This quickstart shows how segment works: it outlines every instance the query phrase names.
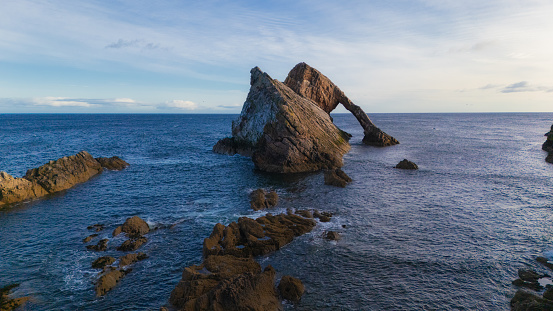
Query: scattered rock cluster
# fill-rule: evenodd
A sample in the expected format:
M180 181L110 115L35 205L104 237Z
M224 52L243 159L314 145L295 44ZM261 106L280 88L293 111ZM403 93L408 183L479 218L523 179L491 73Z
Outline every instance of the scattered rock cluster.
M395 166L395 168L400 169L413 170L417 170L418 168L418 167L415 163L410 161L406 159L405 159L401 161Z
M47 163L37 168L31 169L27 171L25 176L21 178L16 178L5 172L0 172L0 208L4 205L23 201L38 198L70 188L79 183L85 182L95 175L101 172L104 168L121 170L130 164L117 157L107 158L100 158L94 159L87 151L81 151L75 155L61 158Z
M543 150L549 153L548 154L545 160L545 161L549 163L553 163L553 124L551 127L551 130L547 133L544 135L548 137L547 138L546 140L542 145L542 150Z
M19 284L11 284L0 288L0 311L9 311L14 310L18 308L24 304L29 300L29 297L13 298L9 297L11 290L19 286Z
M352 181L352 179L344 172L340 168L336 168L336 169L329 170L325 170L324 173L324 181L325 185L330 185L344 188L348 183Z
M518 274L519 278L513 281L512 284L518 287L522 287L526 289L519 289L515 294L510 303L511 307L511 310L515 311L532 310L553 310L553 286L549 285L545 285L545 291L540 298L535 292L544 290L544 287L539 282L540 279L548 277L550 276L546 274L541 274L529 269L519 269ZM544 257L539 257L535 260L548 268L553 269L553 263L549 263L548 259Z
M92 267L96 269L102 269L100 276L96 283L95 287L96 295L101 296L105 295L108 291L115 287L119 280L132 270L126 267L138 261L146 259L148 256L144 253L131 253L120 256L118 260L110 256L101 256L92 263ZM112 234L114 237L124 232L129 239L125 241L122 245L117 248L118 251L134 251L147 241L147 237L142 236L150 231L148 224L136 215L127 219L124 224L116 228ZM106 251L109 239L100 239L96 245L86 245L87 249L97 251ZM97 224L88 227L89 230L100 231L104 229L103 225ZM84 239L83 242L88 243L99 234L92 234ZM118 261L117 267L111 265Z
M251 208L255 211L261 210L274 207L278 204L278 197L277 193L273 190L274 191L267 192L263 189L258 189L250 192L250 202Z
M216 224L210 236L204 240L203 250L204 260L201 265L193 265L184 269L181 280L171 293L170 302L180 310L279 310L281 306L279 298L279 291L282 298L297 302L304 291L303 284L297 279L289 277L282 277L277 291L275 287L275 271L270 265L263 270L253 257L266 254L274 251L291 242L293 238L311 231L316 223L311 212L304 210L301 214L307 215L312 217L304 217L293 213L274 215L268 214L255 220L247 217L242 217L227 226Z

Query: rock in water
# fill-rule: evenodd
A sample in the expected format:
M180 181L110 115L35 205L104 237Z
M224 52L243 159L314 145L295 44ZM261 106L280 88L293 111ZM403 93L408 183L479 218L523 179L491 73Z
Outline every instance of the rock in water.
M278 204L278 195L275 191L271 191L268 193L263 189L258 189L250 192L250 204L253 210L256 211L261 210L267 208L272 208Z
M220 140L214 148L214 152L235 151L239 150L243 154L252 154L252 160L257 168L263 171L281 173L307 172L343 166L342 157L350 148L348 141L349 136L334 125L329 115L311 100L300 96L281 82L274 80L267 74L256 67L251 70L251 88L239 118L232 125L232 138Z
M357 118L364 130L364 135L363 142L368 145L377 146L387 146L399 144L399 141L384 132L374 125L363 110L352 102L332 81L317 70L302 62L296 65L289 73L284 83L299 95L312 100L328 114L336 108L339 103L340 103Z
M129 166L129 165L130 164L116 156L110 157L112 158L100 157L96 158L96 159L100 164L103 167L110 170L121 170Z
M49 193L42 187L36 183L28 180L24 178L16 178L12 176L5 172L0 172L0 205L14 203L32 199L44 196Z
M339 168L332 170L325 170L324 175L324 181L326 185L330 185L344 188L347 184L348 183L352 181L352 180L344 171Z
M414 163L406 159L405 159L401 161L394 167L398 169L416 170L418 169L418 166Z
M543 136L545 136L547 137L546 141L542 144L542 150L552 153L553 151L553 126L552 124L550 131Z
M282 297L283 298L290 301L295 302L299 301L304 293L305 289L303 283L299 279L289 276L283 276L279 284L278 288Z
M551 163L553 164L553 152L552 152L550 153L549 153L545 160L546 162Z
M128 236L132 238L136 238L141 236L149 232L150 230L149 226L144 220L137 216L132 216L134 217L127 218L125 222L121 227L117 227L113 232L113 236L115 236L122 232L126 232Z
M56 192L70 188L79 183L85 182L95 175L101 172L102 168L99 162L94 159L87 151L82 151L73 156L64 157L46 164L40 167L28 170L24 178L32 182L37 183L50 193Z

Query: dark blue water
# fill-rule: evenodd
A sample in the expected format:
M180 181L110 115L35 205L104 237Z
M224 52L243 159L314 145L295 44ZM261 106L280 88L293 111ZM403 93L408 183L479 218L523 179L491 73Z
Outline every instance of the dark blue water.
M322 174L282 176L256 172L249 158L213 154L210 147L219 139L230 134L232 115L0 115L0 169L20 178L27 169L85 149L95 156L120 156L132 165L122 172L106 172L85 183L57 195L0 212L0 285L16 282L21 283L15 294L33 296L28 310L154 310L167 304L170 292L178 282L184 267L201 262L202 242L217 221L226 224L242 216L261 216L249 209L248 192L259 187L276 189L282 199L278 211L288 208L315 208L336 213L331 223L320 224L313 232L298 238L284 249L259 259L262 265L272 264L280 275L289 274L303 279L307 291L299 305L286 305L289 310L509 310L509 301L516 289L511 284L518 268L529 266L541 269L535 262L535 256L553 257L553 165L545 163L541 143L553 120L552 114L376 114L371 119L380 127L401 141L400 145L382 149L361 145L361 129L350 115L335 115L335 122L343 129L353 134L351 151L346 155L344 169L355 181L344 189L324 186ZM165 226L148 235L149 242L140 249L151 257L134 265L132 272L104 297L96 299L93 288L98 273L89 264L101 254L87 250L81 240L92 233L86 227L98 222L108 227L99 237L111 238L110 232L128 217L138 215L154 226ZM391 168L405 157L419 164L419 171L398 170ZM324 230L339 230L344 237L336 243L321 239ZM123 242L121 238L111 239L106 255L120 256L115 248Z

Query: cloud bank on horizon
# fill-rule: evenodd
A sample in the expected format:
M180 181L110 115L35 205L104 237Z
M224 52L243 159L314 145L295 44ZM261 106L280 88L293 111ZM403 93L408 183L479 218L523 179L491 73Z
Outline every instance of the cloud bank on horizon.
M540 0L518 1L513 0L467 1L422 0L404 1L345 1L341 2L305 0L260 2L251 0L198 2L167 0L156 1L108 0L72 1L19 0L2 3L0 20L0 113L21 112L208 112L239 113L249 88L249 70L256 65L276 79L283 80L294 65L303 61L320 70L332 80L353 100L368 112L452 112L553 111L553 42L549 39L553 26L553 2Z

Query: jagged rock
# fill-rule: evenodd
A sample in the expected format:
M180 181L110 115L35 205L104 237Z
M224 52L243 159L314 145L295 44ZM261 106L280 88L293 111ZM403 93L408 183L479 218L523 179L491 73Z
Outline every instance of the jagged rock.
M37 168L28 170L23 178L15 178L4 172L0 172L0 206L4 205L42 197L57 192L68 189L78 184L86 181L103 170L102 165L86 151L81 151L75 155L61 158L47 163Z
M40 197L47 195L48 193L46 190L36 183L28 180L24 178L16 178L12 176L5 172L0 172L0 207L5 204L15 203Z
M12 298L9 297L11 290L19 286L19 284L15 283L17 284L11 284L0 288L0 311L8 311L15 310L21 306L25 303L30 299L30 297Z
M129 166L129 163L116 156L114 156L110 158L104 157L99 157L95 159L100 163L100 165L103 167L110 170L121 170Z
M529 310L536 311L548 311L553 310L553 302L551 301L535 295L529 292L522 290L518 290L515 294L510 303L511 307L511 311L525 311Z
M83 239L83 243L87 243L91 241L93 238L98 236L98 234L92 234L87 237Z
M110 256L104 256L95 260L92 264L92 268L102 269L105 267L110 265L115 262L115 258L114 258Z
M357 118L364 130L364 135L363 142L368 145L377 146L387 146L399 144L397 140L384 132L374 125L363 110L352 102L332 81L317 70L302 62L296 65L289 73L284 83L299 95L312 100L328 114L336 108L339 103L340 103Z
M330 240L336 241L340 239L341 237L339 233L334 231L328 231L325 235L325 239Z
M115 236L122 232L126 232L128 237L134 238L139 237L149 232L150 230L149 226L144 220L137 216L129 217L122 226L115 229L112 236Z
M273 207L278 204L278 196L275 191L271 191L268 193L262 189L258 189L250 192L250 204L253 210L255 211Z
M101 172L102 168L99 162L94 159L87 151L81 151L75 155L61 158L55 161L51 161L40 167L28 170L24 178L40 185L50 193L56 192L70 188L79 183L85 182L95 175Z
M289 276L283 276L280 281L278 289L282 297L283 298L290 301L295 302L299 301L304 293L305 289L303 283L299 279Z
M325 185L330 185L344 188L347 184L348 183L352 181L352 179L344 172L339 168L331 170L325 170L324 173L324 179Z
M97 251L104 251L107 249L107 245L109 240L107 239L102 239L96 244L98 245L90 245L86 246L87 249Z
M133 253L131 254L127 254L119 258L119 267L123 267L145 259L149 257L144 253Z
M141 245L147 242L147 238L143 237L139 237L137 238L132 238L127 240L122 243L123 244L116 249L119 251L134 251L138 249Z
M553 153L553 126L552 124L550 131L543 136L545 136L547 137L546 141L542 144L542 150L546 151L550 153Z
M101 276L97 282L95 288L96 295L99 297L104 295L115 286L121 278L127 274L131 270L122 270L111 268Z
M418 169L418 166L414 163L406 159L405 159L401 161L394 167L398 169L416 170Z
M279 249L293 240L294 237L304 234L312 230L315 225L314 219L307 219L294 214L290 215L280 214L275 216L268 214L255 220L245 217L240 217L237 223L232 223L227 227L220 224L216 224L210 236L204 240L204 256L207 257L213 255L233 255L239 257L257 256L266 254ZM232 241L232 243L226 242L227 241Z
M252 160L257 169L268 172L286 173L314 171L342 166L342 157L350 148L348 141L350 137L334 125L328 114L317 106L312 100L301 97L281 82L274 80L267 74L256 67L251 70L251 88L239 118L232 124L232 138L219 141L213 151L232 150L237 145L244 146L252 156Z

